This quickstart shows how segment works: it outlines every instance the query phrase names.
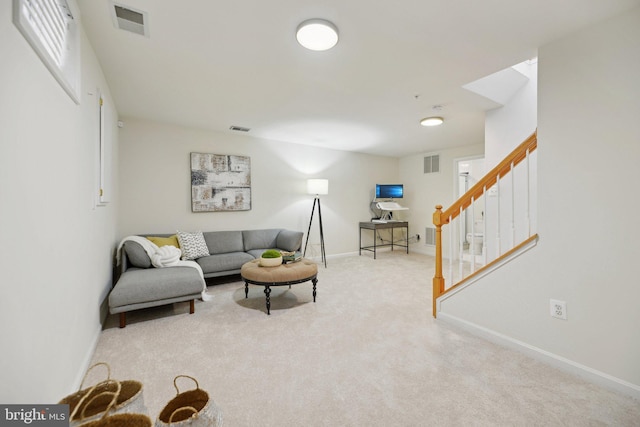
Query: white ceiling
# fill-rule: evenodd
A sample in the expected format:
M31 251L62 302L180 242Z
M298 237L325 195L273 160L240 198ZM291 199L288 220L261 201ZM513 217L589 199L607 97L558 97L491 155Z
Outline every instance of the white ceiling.
M461 86L536 56L537 48L574 30L640 5L640 0L402 0L373 2L369 0L217 0L115 0L119 4L148 13L149 38L115 28L109 0L77 0L84 28L100 62L121 118L134 117L230 133L232 125L250 128L249 136L395 157L478 143L484 141L484 111L500 105ZM326 52L308 51L297 44L294 33L299 23L312 17L330 20L339 28L340 40L336 47ZM421 127L418 120L429 115L443 115L446 124L432 128Z

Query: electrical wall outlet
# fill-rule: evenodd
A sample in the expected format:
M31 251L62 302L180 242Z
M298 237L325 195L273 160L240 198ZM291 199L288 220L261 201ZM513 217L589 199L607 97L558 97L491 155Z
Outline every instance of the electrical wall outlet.
M550 299L550 315L553 317L565 320L567 320L567 313L566 302L558 300Z

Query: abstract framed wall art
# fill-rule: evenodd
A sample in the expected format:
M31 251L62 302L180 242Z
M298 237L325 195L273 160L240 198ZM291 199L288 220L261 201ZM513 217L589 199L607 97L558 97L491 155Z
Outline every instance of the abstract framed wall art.
M251 209L251 168L250 157L246 156L211 154L201 153L190 153L191 172L192 212L242 211Z

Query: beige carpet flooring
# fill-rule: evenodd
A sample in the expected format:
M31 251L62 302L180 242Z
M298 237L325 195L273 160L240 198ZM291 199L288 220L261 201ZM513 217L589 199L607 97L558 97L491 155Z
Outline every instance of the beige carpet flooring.
M273 290L271 316L266 315L263 287L251 286L247 300L240 279L208 286L214 299L208 302L196 301L196 314L188 315L188 302L130 313L126 329L117 328L117 316L110 316L101 336L92 362L109 362L114 379L136 379L144 384L144 399L152 420L175 394L173 378L180 373L195 377L224 413L225 426L620 426L640 426L640 402L565 373L515 351L497 345L431 318L431 280L433 276L433 257L388 250L373 260L372 254L329 259L327 268L319 267L317 303L313 304L311 282ZM191 388L186 380L182 387Z

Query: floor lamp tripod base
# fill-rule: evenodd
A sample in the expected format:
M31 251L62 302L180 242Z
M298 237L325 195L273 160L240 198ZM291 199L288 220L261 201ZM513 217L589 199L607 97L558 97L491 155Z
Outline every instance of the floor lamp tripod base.
M321 212L320 198L317 195L314 199L311 216L308 229L307 234L303 256L306 256L306 252L308 244L309 236L313 220L313 218L316 206L316 204L318 209L319 227L320 234L321 252L321 259L326 269L327 265L324 241L323 226Z

